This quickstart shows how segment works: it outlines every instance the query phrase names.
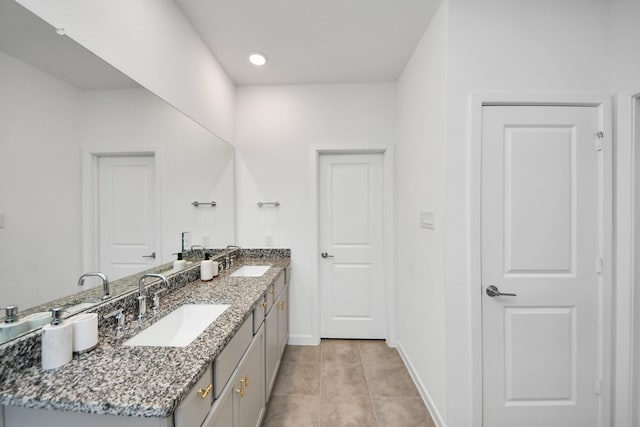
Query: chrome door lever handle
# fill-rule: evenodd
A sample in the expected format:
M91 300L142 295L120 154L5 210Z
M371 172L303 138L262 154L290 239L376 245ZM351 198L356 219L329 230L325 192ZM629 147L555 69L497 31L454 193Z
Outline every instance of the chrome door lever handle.
M326 252L322 252L321 254L322 258L332 258L335 256L331 255L330 255Z
M155 259L156 258L156 254L155 251L151 253L152 254L145 256L141 256L144 258L151 258Z
M504 293L500 292L498 288L494 285L491 285L486 288L486 292L488 296L492 297L501 296L517 296L516 294L512 293Z

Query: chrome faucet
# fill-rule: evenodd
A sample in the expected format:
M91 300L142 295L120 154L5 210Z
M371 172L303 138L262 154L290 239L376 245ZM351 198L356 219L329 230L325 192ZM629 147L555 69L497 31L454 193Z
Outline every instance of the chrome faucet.
M90 273L85 273L81 275L78 282L78 286L83 286L86 277L95 276L101 278L103 283L103 295L102 299L105 300L110 298L109 281L106 275L102 273L98 272L88 272Z
M115 331L118 332L122 331L125 325L126 320L126 316L122 309L117 309L109 313L103 315L103 318L106 319L112 318L116 319L116 326Z
M196 252L195 251L196 249L200 251L197 256L204 258L204 254L206 250L206 249L204 246L200 245L191 245L190 249L191 253L195 256ZM198 255L202 252L202 256Z
M18 307L15 305L10 305L6 307L5 308L5 323L13 323L17 321L18 319Z
M228 245L225 249L226 253L225 260L226 265L226 269L233 266L233 258L229 256L233 251L242 249L239 247L241 246L233 245ZM231 252L230 249L234 249Z
M149 277L161 279L165 286L169 288L169 284L167 279L164 275L158 274L147 273L140 277L138 285L139 285L139 294L137 298L138 302L138 320L144 319L146 312L146 296L144 295L145 283L145 278Z

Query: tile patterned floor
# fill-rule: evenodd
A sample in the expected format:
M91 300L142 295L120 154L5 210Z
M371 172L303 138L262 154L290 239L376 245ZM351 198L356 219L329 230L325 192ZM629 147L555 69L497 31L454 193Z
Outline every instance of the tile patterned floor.
M436 427L431 418L397 351L388 347L384 341L358 340L323 340L319 346L287 346L262 427L299 427L303 426L332 427Z

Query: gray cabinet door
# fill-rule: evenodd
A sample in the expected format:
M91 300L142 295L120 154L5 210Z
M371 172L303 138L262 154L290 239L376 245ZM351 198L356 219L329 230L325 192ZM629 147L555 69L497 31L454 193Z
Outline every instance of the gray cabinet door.
M238 402L238 422L234 425L237 427L257 427L261 421L264 409L265 400L264 395L263 351L262 350L264 335L264 328L260 328L256 334L252 343L238 366L238 376L237 383L244 389L244 393L236 396L236 402Z
M270 311L265 320L265 357L266 399L268 402L276 377L279 358L278 320L278 311L277 307Z

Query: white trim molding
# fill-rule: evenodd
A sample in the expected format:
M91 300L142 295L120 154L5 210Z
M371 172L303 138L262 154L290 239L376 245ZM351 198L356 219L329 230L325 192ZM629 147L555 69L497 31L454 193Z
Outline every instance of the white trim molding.
M98 179L97 175L99 158L107 156L132 156L141 155L153 156L155 160L156 222L156 234L159 249L155 252L161 257L158 261L162 263L163 246L162 237L162 161L161 148L153 146L88 146L82 148L82 197L83 271L97 271L99 262L99 218L97 194Z
M546 105L567 106L586 106L597 107L599 124L604 132L604 162L609 162L610 168L604 168L604 186L602 193L604 210L603 215L604 230L602 230L605 265L611 266L604 271L602 294L603 330L599 331L602 352L600 356L601 384L600 418L603 425L608 425L611 418L612 380L612 353L613 339L610 332L613 328L613 274L614 270L613 243L613 147L611 115L611 100L609 96L601 94L523 93L504 93L478 92L470 95L469 100L470 128L469 139L470 161L470 170L468 186L470 231L469 242L470 264L468 288L470 317L469 322L469 340L470 350L467 356L470 375L471 396L470 409L470 425L483 426L482 401L482 330L481 293L477 291L481 285L481 155L482 129L482 110L484 106L500 105L511 106L542 106Z
M615 112L616 126L616 208L615 225L616 243L615 247L616 259L615 338L614 381L615 399L613 413L613 425L617 427L628 427L637 426L640 421L639 402L640 373L637 361L640 356L640 318L636 314L640 309L640 293L635 288L635 282L639 272L640 239L636 234L640 226L640 219L635 217L640 210L640 186L635 183L640 178L640 90L621 93L616 96L616 108Z
M397 342L397 349L411 377L419 392L421 397L425 404L430 414L432 419L437 427L446 427L446 421L442 415L437 409L437 407L417 373L413 365L407 355L401 342Z
M290 334L288 340L287 345L299 345L312 346L320 344L315 340L314 335L308 334L293 334L295 335Z
M309 159L311 171L310 193L314 202L313 221L315 229L313 247L317 250L319 246L319 161L321 155L330 154L382 154L384 165L384 227L384 272L386 312L386 343L392 347L396 347L395 318L394 246L394 202L395 198L393 189L394 179L394 166L393 147L378 147L318 145L310 147ZM321 339L320 326L320 303L319 260L316 255L312 264L312 281L310 289L311 301L312 331L311 345L318 345Z

